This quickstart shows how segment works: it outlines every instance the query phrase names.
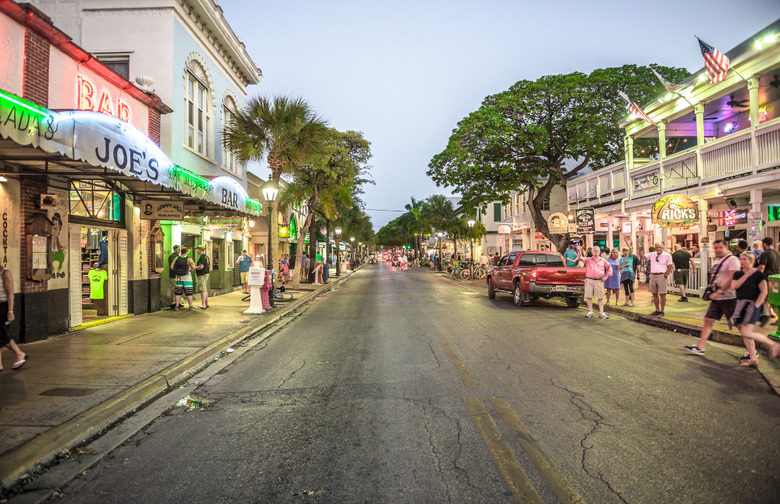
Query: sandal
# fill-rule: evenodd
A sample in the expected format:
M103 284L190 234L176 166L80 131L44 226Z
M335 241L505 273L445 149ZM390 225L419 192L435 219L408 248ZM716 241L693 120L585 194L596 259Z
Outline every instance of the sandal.
M13 370L17 370L21 368L27 361L27 357L25 357L25 358L15 363L14 364L12 368Z
M741 367L758 367L758 360L748 360L738 365Z

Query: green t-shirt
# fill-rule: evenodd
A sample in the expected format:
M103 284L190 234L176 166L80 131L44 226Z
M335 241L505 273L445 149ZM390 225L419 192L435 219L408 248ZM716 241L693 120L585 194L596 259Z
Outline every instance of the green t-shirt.
M90 283L90 298L100 300L104 299L104 284L108 277L107 271L103 270L97 270L93 269L88 272L88 276Z
M168 260L168 267L170 270L170 267L173 262L180 254L176 252L173 252L169 255Z

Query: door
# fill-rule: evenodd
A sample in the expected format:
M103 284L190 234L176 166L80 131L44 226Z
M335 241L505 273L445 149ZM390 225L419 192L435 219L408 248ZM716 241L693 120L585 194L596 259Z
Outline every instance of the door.
M89 268L89 262L85 262L86 271L82 264L81 241L81 229L79 225L73 224L69 226L69 243L68 247L69 257L69 314L70 316L69 327L75 327L83 324L82 311L82 305L85 293L87 301L89 300L89 288L87 282L86 292L84 292L83 278L86 274Z
M128 250L127 241L127 231L123 229L111 229L109 232L109 289L108 287L109 294L108 305L109 316L126 315L128 312L128 287L127 254Z

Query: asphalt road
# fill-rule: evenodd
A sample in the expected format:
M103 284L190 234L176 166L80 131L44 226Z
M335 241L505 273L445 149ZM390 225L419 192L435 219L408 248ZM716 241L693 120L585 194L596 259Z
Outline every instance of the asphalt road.
M704 359L681 350L690 338L614 317L608 320L584 319L584 311L546 304L517 309L506 294L489 301L481 284L463 284L415 268L401 273L383 263L360 270L352 280L309 307L304 314L204 383L195 393L213 403L199 410L173 407L93 468L64 488L57 502L437 503L585 502L592 503L780 503L780 400L755 370L738 368L732 354L711 347Z

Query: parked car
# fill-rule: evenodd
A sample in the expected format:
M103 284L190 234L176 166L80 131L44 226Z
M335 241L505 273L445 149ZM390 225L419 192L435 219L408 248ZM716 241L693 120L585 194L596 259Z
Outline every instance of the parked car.
M496 292L511 293L517 306L526 306L534 299L542 298L563 297L570 308L577 308L582 301L584 290L585 268L565 268L562 256L556 252L546 251L514 251L506 254L493 266L489 269L487 279L488 299L495 299Z

